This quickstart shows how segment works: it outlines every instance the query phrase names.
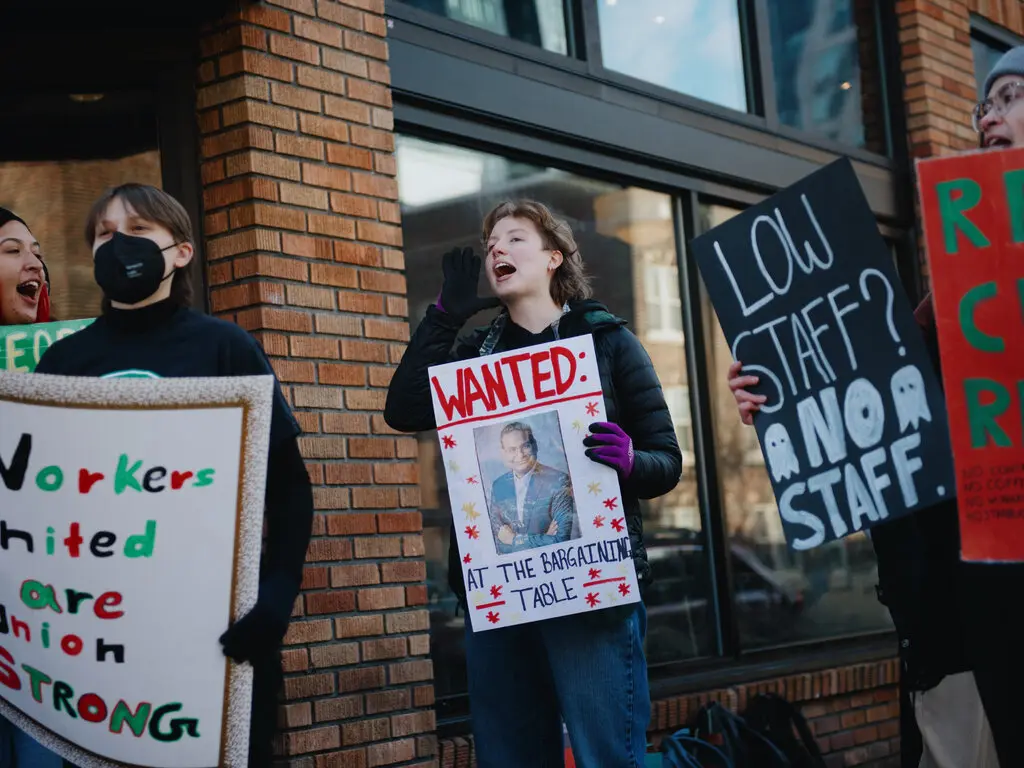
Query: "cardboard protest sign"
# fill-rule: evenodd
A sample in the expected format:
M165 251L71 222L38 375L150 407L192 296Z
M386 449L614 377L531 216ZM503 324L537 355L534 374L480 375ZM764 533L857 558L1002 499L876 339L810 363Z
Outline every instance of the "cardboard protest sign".
M761 379L753 391L768 398L754 421L779 507L787 540L793 549L804 550L934 504L953 495L953 473L942 393L911 310L904 296L891 259L848 159L837 161L693 241L692 249L733 356L744 363L744 371Z
M919 162L917 168L943 375L958 489L962 558L968 561L991 562L1024 561L1024 445L1021 400L1024 395L1024 167L1024 150L974 152L951 157Z
M591 423L607 419L592 336L587 335L430 368L429 377L473 627L478 632L640 601L616 471L588 459L582 442Z
M199 768L247 765L252 667L230 663L223 655L218 636L254 604L257 592L273 377L145 380L108 380L0 373L0 714L81 768L108 766Z
M94 322L93 318L28 325L0 326L0 372L33 372L44 354L54 342L74 333Z

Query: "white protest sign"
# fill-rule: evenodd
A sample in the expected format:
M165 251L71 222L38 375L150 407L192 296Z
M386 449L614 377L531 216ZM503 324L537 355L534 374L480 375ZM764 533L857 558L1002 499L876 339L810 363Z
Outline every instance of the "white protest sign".
M0 373L0 714L77 765L159 768L241 767L247 764L252 668L227 661L217 638L253 605L257 590L272 390L271 376L212 379L114 380Z
M582 442L592 422L607 420L593 340L589 335L429 368L429 378L473 628L478 632L640 601L616 471L588 459Z

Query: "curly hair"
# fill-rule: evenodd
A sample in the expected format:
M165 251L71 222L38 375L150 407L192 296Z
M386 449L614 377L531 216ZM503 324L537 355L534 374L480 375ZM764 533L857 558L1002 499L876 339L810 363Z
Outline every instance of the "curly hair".
M572 230L565 219L555 216L548 207L538 201L523 199L502 201L488 213L483 222L482 240L485 247L495 226L500 220L511 217L529 220L535 225L546 249L560 251L564 259L552 277L550 288L552 299L560 306L568 302L590 298L592 294L590 281Z

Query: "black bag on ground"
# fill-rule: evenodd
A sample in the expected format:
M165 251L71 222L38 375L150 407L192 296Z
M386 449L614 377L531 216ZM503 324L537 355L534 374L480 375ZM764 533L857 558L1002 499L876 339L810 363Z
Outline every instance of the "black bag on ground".
M749 727L772 742L785 756L791 768L825 768L825 764L817 743L804 717L795 706L784 698L774 694L761 694L752 698L743 714L743 718Z
M694 737L688 728L684 728L663 739L660 750L663 755L663 765L667 768L737 768L720 749L700 739Z
M765 736L748 724L743 717L737 715L718 703L711 703L701 708L690 721L690 726L693 736L716 747L724 753L734 768L795 768L787 759L784 753Z

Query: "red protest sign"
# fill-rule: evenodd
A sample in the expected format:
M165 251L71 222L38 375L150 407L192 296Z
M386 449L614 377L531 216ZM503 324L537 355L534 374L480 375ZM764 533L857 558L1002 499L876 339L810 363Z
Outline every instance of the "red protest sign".
M917 165L945 393L957 479L962 560L983 562L1024 561L1024 424L1021 400L1024 395L1024 150L972 152L951 157L922 160Z

